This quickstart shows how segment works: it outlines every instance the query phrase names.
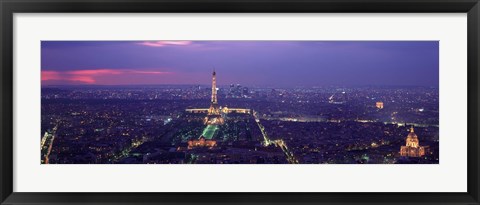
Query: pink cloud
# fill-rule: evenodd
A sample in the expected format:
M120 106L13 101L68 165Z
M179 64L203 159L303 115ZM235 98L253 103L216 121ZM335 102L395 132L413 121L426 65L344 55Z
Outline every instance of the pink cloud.
M123 73L123 71L108 69L96 69L94 70L80 70L66 72L69 74L74 75L112 75L119 74Z
M79 75L81 76L72 76L65 79L63 80L70 81L74 81L87 84L92 84L96 82L94 78L91 76L83 76Z
M156 47L173 46L184 46L189 45L193 42L189 41L147 41L139 43L138 44L151 47Z
M54 81L58 81L74 83L89 84L102 83L98 81L108 79L113 82L117 79L117 80L126 79L123 77L130 77L133 75L139 75L140 79L142 75L154 75L169 74L170 72L143 70L119 69L89 69L87 70L63 71L41 71L41 78L42 82ZM122 84L122 81L117 83ZM112 76L117 76L113 78Z
M170 72L153 71L130 71L131 73L140 74L169 74Z
M60 80L61 78L60 73L56 71L42 71L41 73L41 77L42 81L55 80Z

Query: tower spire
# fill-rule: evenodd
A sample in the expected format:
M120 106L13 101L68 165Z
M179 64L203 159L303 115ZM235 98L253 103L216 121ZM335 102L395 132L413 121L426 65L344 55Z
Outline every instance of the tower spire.
M216 78L216 74L215 70L213 70L212 77L212 90L211 103L210 108L209 108L207 117L205 119L205 124L212 125L216 125L223 124L223 119L221 115L221 111L217 101L217 93Z
M217 104L217 96L216 79L216 74L215 69L213 69L212 78L212 95L211 100L212 104Z

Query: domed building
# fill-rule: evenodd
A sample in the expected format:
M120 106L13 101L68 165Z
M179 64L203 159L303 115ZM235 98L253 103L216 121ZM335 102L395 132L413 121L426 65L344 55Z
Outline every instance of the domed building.
M429 146L420 146L419 143L418 137L414 132L414 128L412 127L410 128L410 132L407 136L406 141L406 146L401 146L400 153L401 156L408 157L421 157L425 155L427 151L428 147Z

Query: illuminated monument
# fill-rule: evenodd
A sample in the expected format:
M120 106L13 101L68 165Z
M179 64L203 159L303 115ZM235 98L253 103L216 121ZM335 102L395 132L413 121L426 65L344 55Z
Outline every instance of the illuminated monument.
M400 153L401 156L408 157L421 157L425 155L426 151L428 148L428 146L421 146L419 145L419 141L417 136L414 132L414 128L412 126L410 129L410 132L407 137L406 142L406 146L401 146Z
M250 109L235 108L231 108L223 107L219 106L217 98L217 92L218 90L216 82L216 74L215 69L212 74L212 84L211 103L209 108L202 108L186 109L186 112L195 113L205 113L207 114L204 120L204 124L207 125L202 134L198 139L188 140L188 148L190 149L194 147L212 147L216 146L216 141L212 139L219 128L219 125L223 125L225 122L225 115L229 113L237 113L252 114Z
M223 119L221 110L218 104L217 97L217 90L218 90L216 86L216 74L215 69L212 74L212 87L211 104L204 122L208 125L219 125L224 124L224 119Z
M376 108L381 109L385 108L384 107L384 103L380 101L381 102L376 102Z
M224 124L224 119L223 115L230 113L235 113L252 114L251 110L250 109L238 108L233 108L223 107L219 106L217 98L217 92L218 90L216 82L216 73L217 72L213 71L212 76L212 87L211 104L209 108L199 108L187 109L184 111L188 112L193 113L206 113L207 115L205 118L204 123L207 125L220 125Z

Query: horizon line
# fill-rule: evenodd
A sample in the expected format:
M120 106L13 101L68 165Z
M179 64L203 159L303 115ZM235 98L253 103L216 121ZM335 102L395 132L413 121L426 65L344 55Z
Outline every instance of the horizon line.
M367 85L369 84L361 85L288 85L290 86L282 85L259 85L249 84L235 83L232 83L228 84L219 84L216 86L229 86L233 84L234 85L244 85L256 87L312 87L433 87L437 88L440 86L432 85L371 85L373 84ZM204 83L206 84L59 84L41 85L41 87L68 86L83 86L87 87L98 86L120 86L118 87L125 86L205 86L212 87L210 86L212 85Z

